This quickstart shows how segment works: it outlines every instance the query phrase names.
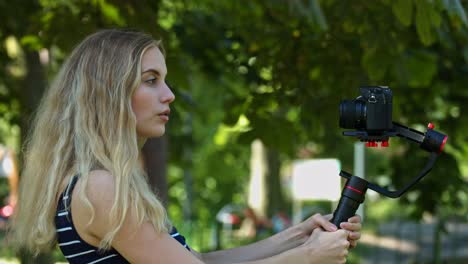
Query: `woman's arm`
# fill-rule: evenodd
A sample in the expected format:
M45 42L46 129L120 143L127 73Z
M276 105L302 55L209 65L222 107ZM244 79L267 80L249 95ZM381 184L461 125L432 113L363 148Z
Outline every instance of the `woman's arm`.
M230 260L227 262L234 263L262 259L277 255L292 248L299 246L307 240L307 236L302 233L297 227L292 227L287 230L252 244L231 249L217 251L206 253L202 253L197 256L205 263L223 263L219 260L225 261Z
M205 263L210 263L223 264L221 263L231 264L235 263L240 264L265 264L288 263L300 264L345 263L350 243L347 239L349 231L343 229L333 232L327 232L320 228L316 228L304 243L289 250L267 257L259 257L259 259L254 259L248 260L249 256L241 254L251 254L250 257L255 256L255 252L248 252L258 245L258 243L252 245L250 249L247 247L230 250L216 252L216 256L214 253L202 254L201 256ZM261 250L261 246L256 248Z
M332 232L338 230L333 224L329 222L331 215L323 216L319 214L316 214L303 222L270 237L252 244L236 248L199 254L198 257L206 263L219 263L228 260L232 263L262 259L277 255L304 244L309 238L314 229L319 227ZM354 226L348 226L354 231L357 228Z

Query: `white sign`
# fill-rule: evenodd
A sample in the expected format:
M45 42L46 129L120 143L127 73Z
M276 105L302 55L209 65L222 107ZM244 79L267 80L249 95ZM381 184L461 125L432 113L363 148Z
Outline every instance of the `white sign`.
M336 159L310 159L308 160L298 160L293 163L292 170L292 194L295 200L321 200L338 201L341 195L341 186L339 173L341 169L340 161Z

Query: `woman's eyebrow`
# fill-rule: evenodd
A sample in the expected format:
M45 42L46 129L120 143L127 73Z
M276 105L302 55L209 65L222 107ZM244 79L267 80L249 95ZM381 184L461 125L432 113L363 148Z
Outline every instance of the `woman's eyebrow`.
M153 73L158 76L161 76L160 72L154 69L148 69L144 71L141 73L143 74L150 72Z

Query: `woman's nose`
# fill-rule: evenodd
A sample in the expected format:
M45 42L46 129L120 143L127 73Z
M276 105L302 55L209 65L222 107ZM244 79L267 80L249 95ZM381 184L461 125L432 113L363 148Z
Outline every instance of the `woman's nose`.
M175 96L170 87L166 84L165 85L164 94L162 95L161 100L164 103L170 103L174 101L175 100Z

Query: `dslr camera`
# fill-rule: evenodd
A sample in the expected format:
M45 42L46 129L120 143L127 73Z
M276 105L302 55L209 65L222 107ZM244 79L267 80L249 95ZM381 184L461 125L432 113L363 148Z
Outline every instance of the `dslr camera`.
M385 86L368 86L364 87L360 87L360 96L353 100L342 100L339 109L340 113L339 124L340 128L361 130L366 131L371 134L391 130L393 126L392 121L392 93L391 89Z

